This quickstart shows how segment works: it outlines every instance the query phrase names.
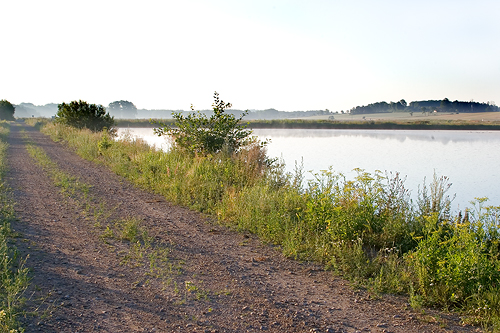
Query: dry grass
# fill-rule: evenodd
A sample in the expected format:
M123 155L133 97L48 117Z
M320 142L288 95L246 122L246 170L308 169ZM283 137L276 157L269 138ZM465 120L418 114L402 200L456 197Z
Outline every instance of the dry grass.
M375 120L388 121L413 121L432 120L445 121L449 120L453 121L490 122L500 122L500 112L470 113L436 113L424 114L415 112L412 117L409 112L396 112L392 113L359 114L354 115L344 114L333 114L336 121L356 121L363 120L363 116L366 120L370 120L377 121ZM299 119L316 120L326 120L330 116L324 115L316 116L304 118Z

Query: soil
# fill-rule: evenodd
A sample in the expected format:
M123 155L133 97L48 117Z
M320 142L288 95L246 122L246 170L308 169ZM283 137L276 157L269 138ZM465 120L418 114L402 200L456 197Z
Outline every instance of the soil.
M21 320L27 332L316 332L473 332L478 328L461 325L459 316L430 309L412 310L406 297L388 295L374 299L365 291L354 290L349 283L314 263L300 262L284 257L278 247L262 243L253 235L230 230L193 211L169 203L162 197L135 187L103 166L84 160L62 144L58 143L23 123L11 125L8 157L10 170L7 178L15 199L18 220L12 224L18 234L16 245L24 257L28 256L27 265L31 270L31 285L26 294L29 312ZM65 172L90 185L90 202L105 208L99 226L80 203L63 193L26 151L26 136L46 153ZM154 249L164 251L159 271L163 277L149 275L151 250L144 247L141 258L135 243L102 237L106 222L132 218L138 219L153 239ZM134 260L126 260L134 253L138 254Z

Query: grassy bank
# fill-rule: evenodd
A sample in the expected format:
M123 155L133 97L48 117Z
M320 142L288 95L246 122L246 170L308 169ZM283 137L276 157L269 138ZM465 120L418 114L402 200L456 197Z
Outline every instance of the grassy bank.
M24 261L9 240L13 235L11 228L10 223L14 218L14 204L11 198L10 191L5 182L5 174L7 166L6 154L7 150L7 145L6 141L9 131L9 123L5 122L0 122L0 332L19 332L23 331L18 322L17 317L22 310L21 308L24 302L23 294L27 287L28 283L28 270L24 266Z
M126 138L116 143L109 134L78 130L48 123L41 129L55 140L64 141L83 157L106 165L139 186L163 195L170 201L193 208L216 217L222 223L234 228L253 232L267 242L278 244L286 255L301 260L315 260L359 285L367 288L375 294L386 292L407 294L413 307L434 306L460 311L468 322L481 323L495 331L500 331L500 235L498 231L500 220L500 207L486 207L486 199L478 199L475 207L455 217L450 212L450 200L446 193L449 186L447 177L436 177L429 183L422 186L416 202L411 201L402 181L397 174L370 174L358 169L355 179L346 179L342 174L326 171L318 174L306 186L302 186L302 172L299 167L294 174L285 174L283 166L267 159L264 149L257 144L230 156L220 154L194 158L177 150L168 152L156 151L140 140Z
M500 130L500 122L479 122L456 120L435 120L431 119L429 120L362 120L341 121L329 120L274 120L252 121L248 124L250 128L275 128L298 129L361 129L384 130Z
M394 130L500 130L500 121L491 121L452 119L448 120L430 116L431 117L415 117L415 119L377 119L373 120L353 119L334 120L320 119L311 119L313 120L299 119L263 120L252 120L248 122L249 128L306 129L361 129ZM125 119L119 119L115 121L117 127L154 127L150 120L144 119L129 120ZM173 118L161 121L170 124L174 123Z

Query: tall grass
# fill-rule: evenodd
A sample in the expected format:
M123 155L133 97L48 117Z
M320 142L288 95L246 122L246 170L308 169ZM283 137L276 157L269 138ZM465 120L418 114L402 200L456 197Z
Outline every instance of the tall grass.
M267 159L264 148L256 144L230 156L223 153L212 156L194 158L175 149L165 152L152 149L140 139L126 138L115 143L108 132L97 133L77 130L48 123L42 129L56 140L63 140L85 158L105 164L137 185L163 195L169 200L217 217L220 222L237 229L253 232L268 242L280 245L285 254L296 259L318 261L357 284L376 292L407 293L414 306L430 305L459 310L471 317L469 321L483 324L499 332L500 296L499 225L500 207L486 206L486 199L478 199L473 208L455 216L450 213L449 181L446 177L435 177L429 184L423 183L415 204L411 199L402 179L396 174L369 173L358 169L355 179L347 179L343 174L328 170L319 173L303 187L300 167L294 174L284 172L283 165Z
M0 122L0 332L16 332L23 331L18 322L17 317L22 310L21 308L24 302L23 294L28 285L28 270L24 266L25 260L21 258L15 247L10 244L9 240L13 235L10 224L14 217L13 203L10 191L5 182L4 178L7 167L6 158L7 145L6 141L9 131L9 124L5 122Z

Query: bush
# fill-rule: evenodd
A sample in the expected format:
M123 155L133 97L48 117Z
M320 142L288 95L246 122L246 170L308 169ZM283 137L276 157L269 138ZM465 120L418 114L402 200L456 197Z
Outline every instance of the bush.
M428 226L426 234L415 249L406 255L407 262L414 269L414 292L423 297L424 303L429 305L458 306L469 303L492 288L498 288L500 281L499 238L498 228L500 221L500 207L489 206L483 209L482 204L486 199L480 199L476 202L477 209L464 217L457 216L453 220L439 221L439 213L435 212L426 218Z
M0 100L0 120L14 120L14 116L15 108L9 101L5 100Z
M94 132L102 131L105 127L109 129L114 126L114 118L110 116L102 105L89 104L86 102L81 100L79 101L73 101L69 104L63 103L58 105L58 111L56 115L56 122L80 129L85 128L89 129Z
M225 103L219 99L219 95L216 91L214 94L214 102L212 105L214 113L210 118L198 111L185 117L180 113L174 113L173 116L175 120L175 128L167 124L155 121L160 127L155 129L156 135L170 135L175 139L175 143L178 147L191 153L203 155L214 154L224 149L231 153L238 151L240 147L246 145L251 134L251 130L246 130L246 126L240 126L239 123L246 114L246 113L237 118L232 114L225 113L226 109L231 107L231 103ZM194 111L193 105L191 108Z

